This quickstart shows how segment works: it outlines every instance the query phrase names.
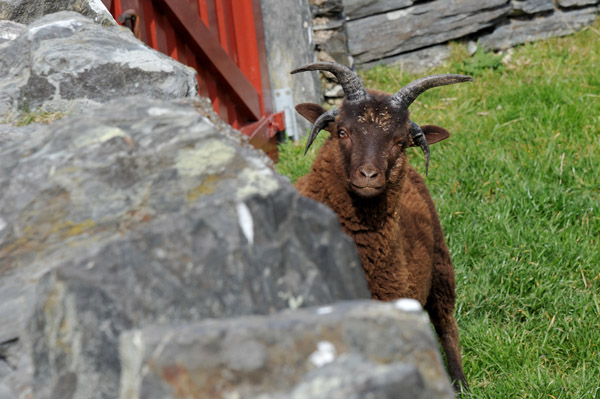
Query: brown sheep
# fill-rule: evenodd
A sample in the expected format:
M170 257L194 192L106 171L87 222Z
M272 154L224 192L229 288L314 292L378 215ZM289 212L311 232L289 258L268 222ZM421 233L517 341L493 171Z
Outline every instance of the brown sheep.
M406 148L419 145L424 151L428 169L430 144L443 140L450 135L444 128L431 125L420 127L409 119L408 106L423 92L432 87L468 81L473 78L460 75L442 75L430 76L411 83L392 95L378 91L365 89L359 77L347 67L335 63L319 62L296 69L292 73L324 69L334 74L344 90L345 98L339 110L326 111L321 105L305 103L297 105L295 110L314 124L306 147L308 149L321 129L327 130L330 135L319 152L309 174L300 178L295 185L301 194L323 203L336 212L344 230L356 243L371 293L373 298L386 301L401 298L413 298L419 301L428 312L446 355L450 375L456 390L467 389L467 385L462 366L457 323L454 316L455 298L455 277L449 253L434 204L422 177L411 167L407 159Z

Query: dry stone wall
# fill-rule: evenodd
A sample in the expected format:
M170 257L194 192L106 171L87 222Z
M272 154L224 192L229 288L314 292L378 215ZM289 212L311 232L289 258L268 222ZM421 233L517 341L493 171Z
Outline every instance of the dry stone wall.
M322 61L335 61L360 69L367 69L379 64L396 64L407 70L418 72L441 63L449 56L448 42L456 40L477 42L491 50L503 50L516 45L555 36L567 35L593 22L597 17L600 6L600 0L431 0L427 1L409 0L309 0L313 17L316 57ZM325 82L325 95L330 101L342 93L333 82Z

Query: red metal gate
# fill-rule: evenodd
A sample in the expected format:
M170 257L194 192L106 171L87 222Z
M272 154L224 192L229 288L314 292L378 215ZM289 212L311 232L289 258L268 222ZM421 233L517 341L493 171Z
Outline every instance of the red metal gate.
M224 120L250 137L250 141L255 147L264 149L271 157L276 158L276 145L275 134L285 128L283 114L273 112L266 60L260 4L260 0L102 0L113 16L122 22L128 17L134 16L134 20L128 20L138 37L150 46L195 69L198 73L198 84L200 95L210 98L214 109Z

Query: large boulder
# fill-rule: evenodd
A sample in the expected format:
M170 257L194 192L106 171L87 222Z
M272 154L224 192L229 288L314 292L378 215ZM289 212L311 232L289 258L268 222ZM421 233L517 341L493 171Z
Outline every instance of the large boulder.
M173 399L183 397L221 399L233 398L248 399L453 399L454 394L444 369L428 319L417 301L404 299L391 304L368 301L356 301L292 312L287 311L270 317L258 316L206 321L176 326L150 326L123 334L120 346L123 376L121 380L120 399Z
M196 71L150 48L135 38L129 30L118 26L104 27L75 12L65 11L44 16L30 25L15 39L0 46L0 117L6 114L35 109L39 107L52 111L73 112L90 105L106 102L116 97L138 95L151 98L173 99L198 96L197 92Z
M167 102L137 97L121 99L45 126L29 127L29 132L4 133L0 157L0 341L32 350L35 397L90 398L115 397L119 378L118 338L122 331L149 323L181 321L256 313L266 314L280 309L325 304L339 300L370 297L353 241L342 233L336 216L326 207L300 196L286 179L276 174L265 155L253 149L243 137L218 119L207 99L193 104ZM26 364L6 381L16 392L28 387L10 385L26 381L23 375L31 370Z
M104 25L116 25L116 22L104 5L101 0L0 0L0 20L10 20L27 25L38 19L44 15L55 13L61 11L74 11L84 15L90 18L95 22Z

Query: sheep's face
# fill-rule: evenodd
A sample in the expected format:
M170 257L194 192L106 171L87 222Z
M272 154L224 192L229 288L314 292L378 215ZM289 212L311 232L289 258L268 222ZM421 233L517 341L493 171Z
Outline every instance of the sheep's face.
M338 146L343 161L344 177L348 183L347 187L352 194L365 198L377 197L391 187L397 186L403 174L406 157L406 147L415 146L410 131L409 111L399 109L391 102L389 95L372 92L369 99L358 103L346 102L341 107L338 115L324 128L331 133L332 144ZM326 110L315 104L300 104L295 109L312 123ZM435 126L422 126L423 130L430 144L447 138L449 134L445 129Z
M395 184L401 174L406 157L405 148L411 145L409 133L409 125L408 112L395 109L386 97L381 101L376 99L356 104L343 104L331 135L336 140L344 160L345 176L353 193L362 197L374 197L386 191L390 186Z

